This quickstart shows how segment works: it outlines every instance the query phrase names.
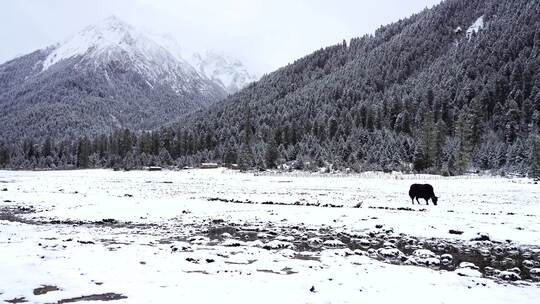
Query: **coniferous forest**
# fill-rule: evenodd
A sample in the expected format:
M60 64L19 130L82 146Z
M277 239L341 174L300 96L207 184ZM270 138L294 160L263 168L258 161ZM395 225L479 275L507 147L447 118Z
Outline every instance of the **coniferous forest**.
M317 51L265 76L259 81L217 103L165 123L160 129L146 131L119 129L110 134L55 137L1 138L0 143L0 168L91 168L112 167L129 169L152 165L167 166L196 166L202 162L237 163L242 169L271 168L284 164L297 169L318 170L323 167L344 170L348 168L355 171L388 170L423 172L451 175L480 170L489 170L501 174L524 174L540 177L540 1L514 0L447 0L435 7L378 29L374 34L352 39Z

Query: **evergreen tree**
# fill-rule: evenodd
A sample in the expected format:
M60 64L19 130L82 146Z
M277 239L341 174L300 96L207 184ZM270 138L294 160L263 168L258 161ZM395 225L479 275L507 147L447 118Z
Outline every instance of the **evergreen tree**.
M440 157L439 153L438 138L439 135L434 123L434 114L431 112L429 112L424 122L423 135L423 143L425 167L428 168L433 166L437 166Z
M47 137L43 145L41 155L43 155L45 157L51 156L52 154L52 147L51 138L49 137Z
M172 163L172 159L169 153L165 147L163 147L160 149L159 156L158 155L160 164L166 166L170 166Z
M540 136L535 136L532 140L532 148L530 162L529 176L535 178L540 178Z
M418 172L420 172L427 168L426 155L426 149L423 142L417 142L415 146L415 148L413 156L413 169Z
M254 163L254 159L251 144L252 146L253 129L252 131L251 113L250 109L248 105L246 105L244 115L244 124L243 129L244 133L244 137L241 148L239 152L238 161L239 166L241 170L247 170L253 167Z
M332 139L335 137L338 130L338 124L337 120L333 117L329 120L328 135L328 137Z
M471 102L470 112L469 112L467 117L468 121L468 125L470 126L471 130L471 136L470 140L472 145L475 146L480 143L483 132L482 121L482 117L485 112L484 107L479 98L474 98Z
M265 163L267 168L275 168L276 166L276 162L279 156L276 141L272 138L275 136L271 136L268 143L266 147L265 156Z
M124 162L124 170L130 170L136 167L137 165L134 156L133 151L129 151L126 155L123 162Z
M454 175L457 171L457 160L459 152L459 140L453 137L451 137L446 139L442 151L442 164L441 173L446 176L450 175Z
M127 153L131 151L133 147L133 141L131 133L129 130L130 129L126 129L122 131L121 135L118 135L118 142L119 140L118 148L118 152L120 157L123 158L127 155Z
M466 106L461 112L458 119L456 126L456 135L459 140L459 148L456 166L459 172L465 172L469 168L471 161L471 155L473 148L473 132L471 120L471 117L469 113L469 110Z
M88 168L89 166L90 144L90 142L87 137L84 137L79 140L77 147L77 167L80 168Z
M10 162L10 157L8 148L5 144L0 142L0 167L6 167Z
M504 134L505 134L506 142L509 144L513 143L516 139L519 133L520 115L520 111L517 103L515 100L511 100L508 104L508 110L506 114L506 122Z
M394 126L394 130L399 133L399 132L410 133L411 128L410 123L410 115L407 110L405 110L399 114L396 119Z
M228 145L225 151L223 158L224 163L227 165L229 165L237 163L237 155L234 150L233 150L231 145Z

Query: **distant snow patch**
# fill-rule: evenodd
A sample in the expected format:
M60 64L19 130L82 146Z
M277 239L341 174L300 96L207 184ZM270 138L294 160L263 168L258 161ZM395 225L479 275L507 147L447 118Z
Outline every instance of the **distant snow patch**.
M484 17L483 15L480 17L467 29L466 34L467 38L470 39L474 33L476 33L480 30L484 28Z

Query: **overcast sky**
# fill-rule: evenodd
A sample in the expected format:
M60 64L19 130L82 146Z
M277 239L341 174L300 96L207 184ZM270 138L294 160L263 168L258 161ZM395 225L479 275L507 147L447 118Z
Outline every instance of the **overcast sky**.
M169 33L182 44L194 49L216 49L239 59L250 69L259 74L269 72L319 48L368 33L372 33L380 26L403 18L439 3L439 0L273 0L110 0L0 0L0 63L63 40L90 24L96 23L112 14L138 28L156 33Z

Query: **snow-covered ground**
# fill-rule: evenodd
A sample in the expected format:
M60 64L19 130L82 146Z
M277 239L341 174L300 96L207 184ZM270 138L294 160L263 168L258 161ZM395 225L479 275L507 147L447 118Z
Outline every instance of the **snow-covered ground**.
M197 303L371 303L375 302L426 303L509 303L536 303L540 293L540 186L531 180L488 177L462 177L452 178L372 173L345 176L298 174L242 173L221 169L204 170L115 172L107 170L53 171L48 172L0 171L0 300L25 300L32 303L59 303L106 300L122 303L178 302ZM408 195L409 185L416 182L432 183L440 205L412 205Z

